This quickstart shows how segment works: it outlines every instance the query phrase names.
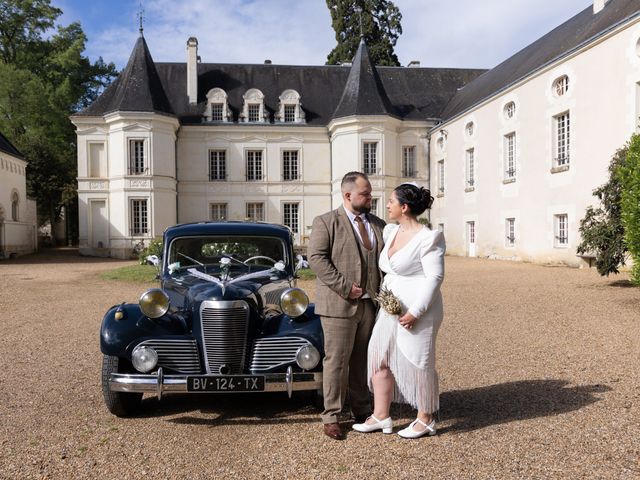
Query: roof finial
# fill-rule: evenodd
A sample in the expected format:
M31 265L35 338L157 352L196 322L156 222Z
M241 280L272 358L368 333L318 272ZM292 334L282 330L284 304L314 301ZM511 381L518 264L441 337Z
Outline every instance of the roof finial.
M142 3L142 0L140 0L139 3L139 10L137 14L138 19L139 23L139 31L141 38L143 35L143 29L144 11Z
M358 14L359 18L360 38L362 39L364 38L363 21L362 15L363 11L361 7L360 6L356 6L354 10Z

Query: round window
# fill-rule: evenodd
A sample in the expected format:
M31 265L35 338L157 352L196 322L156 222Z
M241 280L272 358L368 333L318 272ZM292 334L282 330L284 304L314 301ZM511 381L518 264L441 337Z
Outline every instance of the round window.
M564 75L554 81L553 86L553 92L555 96L563 96L568 91L569 87L569 80L568 76Z
M468 122L465 127L465 131L468 136L472 136L474 132L474 123L472 122Z
M516 104L512 101L511 101L504 106L504 116L508 119L510 119L514 117L516 109Z

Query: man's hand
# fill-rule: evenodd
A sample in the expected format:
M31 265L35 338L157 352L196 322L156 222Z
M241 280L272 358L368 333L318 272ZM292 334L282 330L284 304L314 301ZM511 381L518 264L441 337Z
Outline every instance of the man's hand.
M348 298L351 299L356 299L360 298L363 294L363 289L353 282L350 290Z

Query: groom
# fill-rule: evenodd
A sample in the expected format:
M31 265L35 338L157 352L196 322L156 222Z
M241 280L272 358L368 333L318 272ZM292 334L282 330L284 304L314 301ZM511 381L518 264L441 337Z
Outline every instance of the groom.
M381 274L378 267L378 257L383 247L382 232L385 222L370 213L372 203L370 182L365 174L360 172L349 172L342 179L341 186L343 205L314 219L309 245L308 258L311 267L317 276L315 311L320 315L324 336L323 384L324 410L321 415L325 435L341 441L344 437L337 418L343 406L348 390L352 412L357 422L363 422L372 410L367 381L367 348L375 318L375 306L373 300L379 289Z

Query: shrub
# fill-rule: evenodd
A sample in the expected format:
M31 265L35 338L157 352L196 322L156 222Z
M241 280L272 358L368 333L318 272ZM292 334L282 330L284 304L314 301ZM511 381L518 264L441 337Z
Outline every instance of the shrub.
M149 245L142 250L139 254L139 262L141 266L147 264L146 257L150 255L156 255L159 259L162 255L163 251L163 243L161 239L154 239L150 241Z
M617 175L622 186L621 201L621 216L624 227L624 235L626 246L633 260L633 265L631 273L631 280L635 285L640 285L640 135L634 134L631 139L626 162L617 169Z

